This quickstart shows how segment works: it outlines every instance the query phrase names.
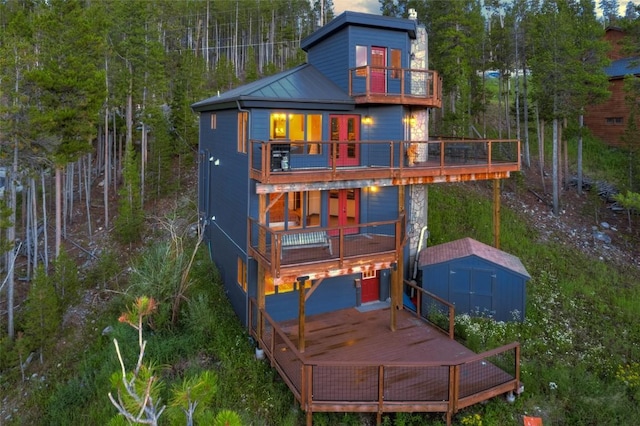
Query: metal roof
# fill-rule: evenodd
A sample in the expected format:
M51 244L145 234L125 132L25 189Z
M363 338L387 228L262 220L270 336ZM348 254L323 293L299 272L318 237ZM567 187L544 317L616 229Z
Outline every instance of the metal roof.
M301 48L306 51L313 46L331 35L347 26L360 26L390 30L394 30L407 32L410 38L416 39L416 28L417 22L413 20L349 11L345 11L318 30L301 41Z
M437 245L423 249L419 255L419 266L425 266L438 264L471 256L475 256L517 273L527 278L531 277L518 257L510 254L488 245L468 237L459 240Z
M291 69L244 85L192 104L192 108L196 111L219 110L234 107L239 103L241 107L302 107L338 110L352 110L355 106L354 100L338 86L326 77L310 64L304 64Z
M605 72L609 78L621 78L627 75L635 75L640 74L640 58L636 57L629 57L612 61L609 66L605 68Z

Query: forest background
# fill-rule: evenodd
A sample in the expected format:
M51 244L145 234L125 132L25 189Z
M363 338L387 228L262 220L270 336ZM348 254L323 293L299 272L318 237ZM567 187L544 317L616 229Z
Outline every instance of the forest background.
M184 184L181 173L197 159L198 119L189 106L194 102L302 63L306 56L299 46L302 39L333 18L332 1L284 0L135 1L9 0L0 3L0 166L7 172L7 186L0 203L0 248L3 254L0 288L0 370L23 364L23 355L37 350L41 360L67 309L79 301L84 266L99 262L101 240L107 230L121 246L133 250L143 246L151 206ZM606 74L608 44L603 42L604 29L610 25L622 27L629 36L625 48L630 56L640 52L640 21L637 7L630 2L624 16L618 16L617 0L600 0L601 15L597 15L594 0L450 0L379 0L383 15L407 17L410 7L416 10L429 35L429 67L444 77L444 107L433 115L431 134L446 135L520 138L525 169L538 168L541 177L551 167L552 212L558 215L573 177L578 191L583 190L583 142L589 132L580 125L584 107L608 97ZM630 76L627 83L630 112L625 147L626 164L614 181L619 190L619 201L630 212L638 208L638 167L636 115L640 96L638 78ZM73 249L85 252L87 265L77 266L66 254ZM38 285L37 276L49 276L54 286ZM80 227L87 238L79 245L73 238ZM551 137L551 154L544 151L546 137ZM498 71L498 79L488 79L487 70ZM85 223L75 223L80 210Z

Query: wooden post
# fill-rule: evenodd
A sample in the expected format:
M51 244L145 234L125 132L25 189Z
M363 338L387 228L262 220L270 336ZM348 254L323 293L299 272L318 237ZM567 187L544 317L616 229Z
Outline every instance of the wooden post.
M391 299L390 310L390 331L396 331L397 315L397 310L396 303L397 293L396 289L397 285L397 269L394 265L391 272L391 286L390 295Z
M403 238L399 248L397 268L396 305L396 309L401 310L403 309L403 303L404 271L404 242L407 238L407 234L408 232L406 228L407 222L406 223L405 198L405 186L399 186L399 206L398 211L401 217L405 217L404 223L401 223L401 235Z
M500 248L500 206L500 179L494 179L493 184L493 214L494 236L494 247L498 249Z
M305 349L305 283L309 277L307 276L302 276L297 278L298 283L299 299L299 305L298 328L298 348L301 353L304 353Z

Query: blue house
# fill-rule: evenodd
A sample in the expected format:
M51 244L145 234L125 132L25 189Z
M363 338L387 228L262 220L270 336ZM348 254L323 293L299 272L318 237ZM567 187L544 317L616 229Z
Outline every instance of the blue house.
M382 307L371 315L388 319L387 330L398 330L403 320L403 287L426 216L425 185L442 182L505 178L520 168L519 141L439 140L428 137L429 110L441 107L441 81L438 73L427 69L427 34L415 19L402 19L350 12L345 12L301 42L309 62L196 103L192 108L200 114L199 173L199 211L210 253L218 268L234 310L289 385L309 417L315 411L336 411L335 401L321 401L321 380L310 367L316 345L337 336L320 337L322 331L314 326L314 319L329 318L333 321L369 306ZM403 411L417 404L386 406L379 394L360 401L349 389L342 397L334 392L326 398L353 401L342 411ZM455 412L462 403L457 399L431 408L427 402L423 411ZM517 389L517 378L495 385L495 393ZM336 346L356 347L343 338Z

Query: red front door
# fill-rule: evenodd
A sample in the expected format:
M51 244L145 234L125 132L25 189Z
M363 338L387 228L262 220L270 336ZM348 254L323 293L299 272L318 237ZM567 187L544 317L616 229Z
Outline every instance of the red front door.
M353 166L359 165L359 145L355 142L359 141L359 131L360 125L359 121L360 117L356 115L334 115L330 117L331 135L331 141L344 142L346 143L331 144L331 154L332 162L335 158L336 167Z
M361 302L364 303L376 301L380 300L379 283L379 278L376 271L372 271L362 274L361 289Z
M386 93L386 49L381 47L371 47L371 93Z
M358 227L354 226L350 227L349 225L357 225L359 222L359 189L335 189L329 191L329 226L333 227L338 226L343 227L344 234L353 234L358 232ZM338 231L331 231L331 235L337 235Z

